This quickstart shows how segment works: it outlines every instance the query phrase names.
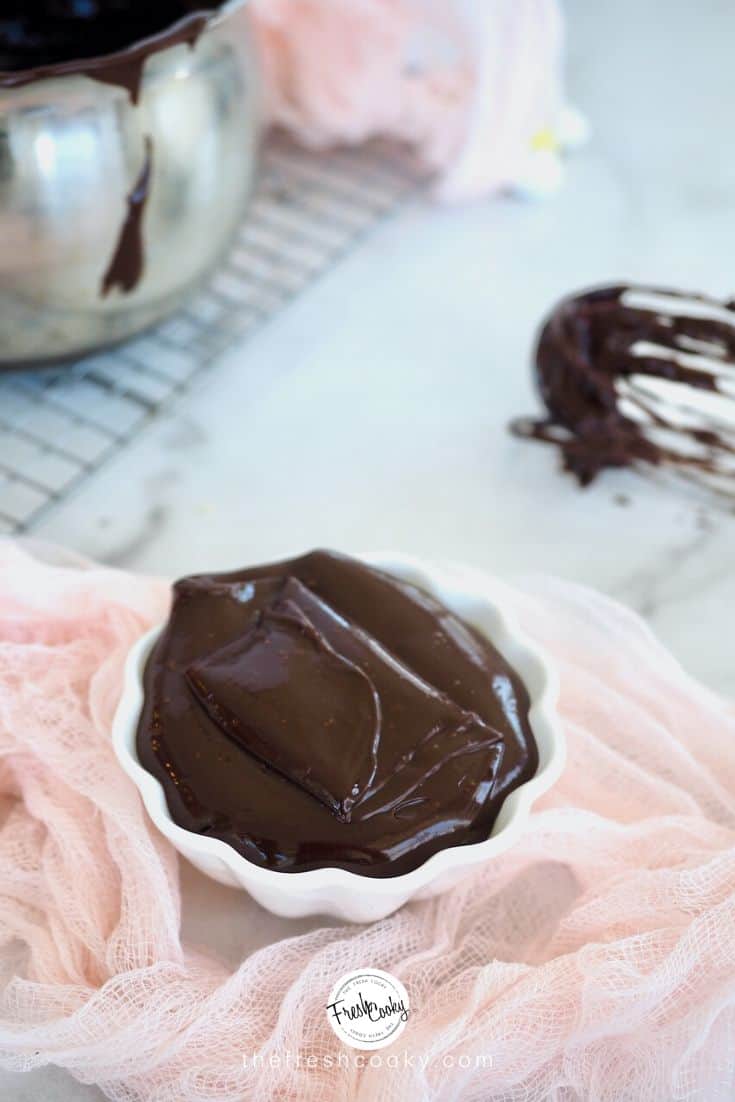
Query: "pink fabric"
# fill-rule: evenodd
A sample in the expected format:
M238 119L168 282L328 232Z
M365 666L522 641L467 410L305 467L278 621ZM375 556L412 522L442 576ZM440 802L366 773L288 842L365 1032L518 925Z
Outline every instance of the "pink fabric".
M472 198L515 184L525 171L535 133L555 125L561 105L561 19L556 0L253 0L250 10L263 60L268 121L281 125L305 143L317 147L360 142L379 134L410 144L428 166L441 172L439 194L448 199Z
M166 585L97 568L82 571L39 564L8 542L0 545L0 908L0 1062L18 1070L54 1061L121 1101L196 1102L213 1099L384 1100L607 1100L732 1099L735 1091L735 717L731 708L687 677L637 618L600 596L562 583L538 583L507 592L526 630L550 650L562 671L561 709L569 743L569 764L517 847L438 900L415 903L374 927L329 926L263 948L232 968L180 942L176 856L148 825L135 790L118 768L110 747L109 729L126 648L166 607ZM408 988L413 1012L400 1041L379 1055L383 1066L363 1067L331 1034L324 1007L332 981L349 969L371 965L396 973Z

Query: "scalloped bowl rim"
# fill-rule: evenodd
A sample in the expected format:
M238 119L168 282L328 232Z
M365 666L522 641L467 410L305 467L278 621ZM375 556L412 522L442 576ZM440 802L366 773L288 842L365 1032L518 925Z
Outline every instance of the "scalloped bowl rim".
M133 645L126 659L123 690L113 721L112 740L120 765L137 786L152 822L184 856L195 861L194 854L215 859L229 867L239 884L297 896L323 895L325 890L360 891L374 897L411 899L445 873L476 865L511 847L527 824L533 803L554 784L562 772L566 757L565 737L556 710L559 692L558 673L544 651L518 628L502 597L502 584L479 569L455 563L435 563L406 554L371 552L353 556L428 591L471 624L474 617L459 609L450 597L459 596L460 602L482 603L493 620L492 635L479 626L522 678L531 699L529 720L539 751L539 768L533 777L509 793L501 808L489 837L476 843L444 847L410 872L387 877L372 877L333 866L288 873L255 865L225 841L192 832L178 825L171 816L162 784L139 763L136 750L137 726L143 702L143 674L147 657L163 629L163 623L150 630Z

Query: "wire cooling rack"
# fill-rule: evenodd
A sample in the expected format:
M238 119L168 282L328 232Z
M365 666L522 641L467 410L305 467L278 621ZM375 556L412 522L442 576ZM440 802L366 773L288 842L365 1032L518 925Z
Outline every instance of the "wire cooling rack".
M107 460L131 442L165 405L167 410L197 375L212 366L233 342L247 337L316 279L423 184L419 173L399 151L376 145L324 154L308 153L277 137L264 150L257 192L227 262L208 285L185 308L153 330L116 349L58 368L0 376L0 534L29 531L42 515L76 489Z

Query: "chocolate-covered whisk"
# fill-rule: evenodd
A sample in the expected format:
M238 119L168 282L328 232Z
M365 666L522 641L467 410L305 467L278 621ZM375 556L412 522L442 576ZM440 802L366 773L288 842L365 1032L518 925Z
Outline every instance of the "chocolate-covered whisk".
M683 476L702 479L714 490L735 498L735 306L709 297L647 287L619 285L592 290L563 300L542 327L536 351L537 382L549 416L539 420L519 419L511 427L517 435L556 444L562 453L564 466L585 487L606 467L667 466Z

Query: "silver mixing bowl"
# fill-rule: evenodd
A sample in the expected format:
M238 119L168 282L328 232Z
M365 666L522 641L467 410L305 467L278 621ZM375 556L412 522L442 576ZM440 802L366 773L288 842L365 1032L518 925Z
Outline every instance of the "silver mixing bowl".
M77 74L51 77L18 87L0 89L0 367L59 361L120 341L158 321L179 306L222 257L231 242L251 189L258 141L258 86L256 60L240 0L229 0L192 47L182 42L147 57L138 106L124 88ZM105 295L101 291L128 212L127 199L141 175L149 139L153 153L150 190L143 217L144 268L141 280L129 293L116 286Z

